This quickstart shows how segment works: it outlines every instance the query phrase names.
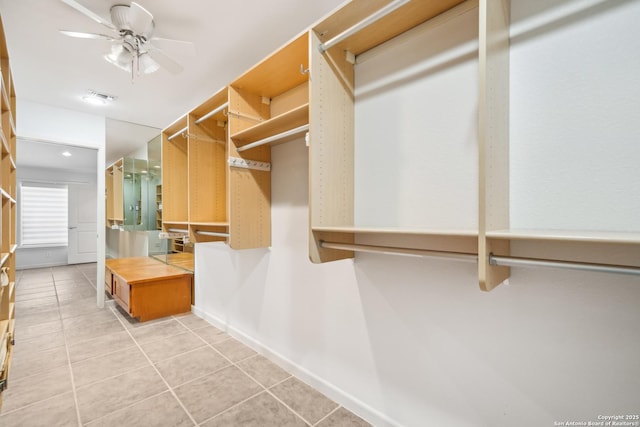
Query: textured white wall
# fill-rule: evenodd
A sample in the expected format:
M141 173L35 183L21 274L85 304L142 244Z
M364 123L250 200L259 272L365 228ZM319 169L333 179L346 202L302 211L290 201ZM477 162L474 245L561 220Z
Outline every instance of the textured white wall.
M513 0L512 5L511 94L511 220L513 228L586 229L617 231L640 231L640 175L638 166L640 162L640 48L640 1L556 1L538 5L531 1ZM536 6L542 9L530 16Z
M378 425L491 427L550 426L556 421L596 421L599 415L637 413L640 384L640 310L640 281L634 277L559 270L513 269L510 283L485 294L478 289L476 265L374 254L358 254L354 260L315 265L307 260L308 212L307 205L308 177L307 150L302 142L293 142L272 148L272 248L232 252L223 244L197 244L196 249L196 312L277 359L340 402ZM568 32L579 36L578 43L592 44L603 35L595 31L603 25L625 42L637 43L630 30L640 18L639 2L629 1L598 3L596 15L580 13L553 31L549 29L523 40L515 40L512 70L523 70L527 47L543 45L548 52L536 58L552 68L558 48L572 55L556 38ZM599 103L601 85L589 86L590 95L576 94L586 107L574 111L573 123L595 128L610 128L604 117L592 115L590 105ZM638 122L625 115L637 105L638 82L626 79L637 104L630 102L620 112L624 121L617 127L626 142L617 148L634 157ZM543 96L546 84L513 76L512 103L521 116L524 98ZM606 216L604 223L629 227L630 221L614 211L636 208L638 191L632 185L623 197L614 196L619 204L597 214ZM513 0L514 11L534 20L553 6L582 6L585 2ZM512 117L512 143L527 146L524 138L536 117ZM618 174L618 159L625 165L623 174L634 182L639 168L629 172L627 159L601 155L609 171ZM517 182L512 188L512 199L520 211L530 196L513 193L530 191ZM568 124L563 120L543 125L554 135L565 134ZM637 52L628 44L631 72L640 75ZM470 222L475 213L461 215L456 223ZM547 220L551 211L545 210L530 216ZM514 168L526 167L525 162L511 156ZM412 190L426 191L427 186L417 181ZM574 209L563 216L581 221ZM579 54L574 60L596 61ZM455 202L459 195L453 189L449 197ZM594 28L594 33L580 31L583 26ZM554 110L554 97L544 101ZM570 177L568 185L582 186ZM615 25L600 22L614 19ZM611 74L624 73L616 67Z

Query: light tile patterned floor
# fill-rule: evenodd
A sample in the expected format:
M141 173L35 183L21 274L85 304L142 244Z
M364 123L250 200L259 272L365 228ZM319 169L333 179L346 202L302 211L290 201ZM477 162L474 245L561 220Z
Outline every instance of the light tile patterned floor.
M0 425L16 427L57 426L125 426L129 427L172 426L365 426L369 424L289 374L273 363L202 319L189 314L140 323L130 318L113 305L100 310L95 303L96 264L80 265L18 271L16 294L16 341L8 388L3 394L3 406L0 415Z

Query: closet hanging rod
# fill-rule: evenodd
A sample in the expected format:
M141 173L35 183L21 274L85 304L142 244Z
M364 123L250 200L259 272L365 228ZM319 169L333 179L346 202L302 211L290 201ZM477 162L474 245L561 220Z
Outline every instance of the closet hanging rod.
M366 27L370 25L408 3L411 0L397 0L390 3L344 31L324 43L322 43L317 47L322 54L335 45Z
M618 265L581 262L562 261L541 259L513 257L497 256L489 254L489 265L512 267L540 267L559 268L599 272L634 275L640 275L640 267L624 266Z
M170 232L181 233L188 233L188 229L183 229L171 228L167 230Z
M178 136L184 132L185 132L188 130L188 126L185 126L185 127L168 137L167 139L170 141Z
M262 139L246 145L237 148L237 151L240 152L254 148L275 141L285 138L289 136L295 135L309 130L309 124L305 124L296 128L268 137Z
M227 102L222 105L216 108L203 116L196 120L195 119L195 124L198 124L214 115L228 107L229 103Z
M214 237L223 237L227 238L230 236L229 233L215 232L205 231L197 230L195 233L199 235L209 236Z
M401 248L384 246L339 243L320 240L319 246L323 248L374 253L379 253L395 255L403 255L410 256L427 257L453 260L471 262L477 262L478 255L454 252L439 251L420 249Z

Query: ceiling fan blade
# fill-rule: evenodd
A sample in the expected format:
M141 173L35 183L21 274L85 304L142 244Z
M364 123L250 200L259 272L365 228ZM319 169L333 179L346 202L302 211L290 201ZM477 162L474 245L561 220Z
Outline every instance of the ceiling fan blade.
M148 53L153 60L160 66L173 74L178 74L183 71L183 67L176 61L157 48L152 48L148 50Z
M129 17L129 25L131 29L134 33L147 36L152 32L153 28L153 15L137 3L133 1L130 6Z
M189 56L196 56L196 51L194 43L187 41L178 40L159 37L153 37L149 40L152 42L162 50L172 52L178 52L181 54L185 54Z
M74 0L61 0L62 2L75 9L79 12L90 18L96 22L101 24L117 32L117 29L109 20L105 19L99 15L80 4Z
M91 39L102 39L110 41L114 41L119 39L119 38L103 34L93 33L80 32L63 30L59 30L59 32L67 36L76 38Z

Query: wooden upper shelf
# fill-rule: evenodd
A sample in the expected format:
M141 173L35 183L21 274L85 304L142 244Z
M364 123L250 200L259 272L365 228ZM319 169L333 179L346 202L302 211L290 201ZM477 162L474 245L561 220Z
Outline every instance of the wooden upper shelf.
M308 33L306 32L258 64L232 83L234 87L245 90L264 97L271 98L283 93L292 88L300 85L308 80L308 74L301 73L300 66L302 66L305 71L308 67Z
M256 141L262 138L272 136L309 123L309 103L303 105L280 115L264 121L242 131L238 132L230 137L236 142L247 143Z
M349 51L357 56L362 53L389 40L398 35L464 2L464 0L414 0L403 6L334 46L335 51ZM313 28L322 42L328 41L361 21L392 2L391 0L353 0Z

